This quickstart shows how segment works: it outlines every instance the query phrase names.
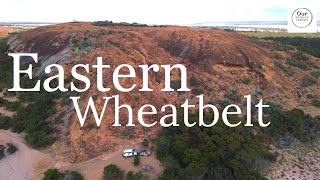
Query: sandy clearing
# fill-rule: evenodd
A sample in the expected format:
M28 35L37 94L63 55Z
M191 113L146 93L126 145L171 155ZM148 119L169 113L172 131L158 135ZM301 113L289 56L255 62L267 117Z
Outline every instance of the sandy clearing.
M0 97L7 100L12 102L20 100L16 97L18 96L12 96L6 97L5 98L4 93L6 90L7 89L3 90L3 92L0 92Z
M307 114L309 114L313 117L318 116L320 116L320 108L318 108L314 106L300 106L302 107L297 107L302 110Z
M160 161L156 158L154 153L150 156L141 156L140 166L133 166L133 158L122 158L122 150L128 148L143 149L147 149L139 145L142 143L132 144L128 142L122 144L119 148L111 153L90 161L78 164L71 164L57 163L55 167L59 169L62 172L68 170L75 170L79 172L83 175L84 179L102 179L103 171L104 167L110 164L116 164L118 167L126 172L131 171L137 172L141 171L151 179L157 179L162 173L164 169ZM143 166L151 166L153 169L147 172L142 169Z
M32 179L43 172L54 164L54 160L48 155L36 150L29 148L24 142L20 135L11 132L7 130L0 130L0 144L11 143L15 144L19 150L15 154L11 155L7 155L4 159L0 160L0 179L13 180L17 180ZM36 169L35 167L39 166L42 161L43 167Z
M320 178L320 139L319 137L311 147L307 147L299 142L296 142L289 147L281 149L276 149L279 154L276 163L272 164L264 173L268 179L302 179L306 180L310 179L319 180Z
M11 111L10 111L6 109L4 108L6 107L0 107L0 114L4 116L9 116L10 117L14 115L16 113Z

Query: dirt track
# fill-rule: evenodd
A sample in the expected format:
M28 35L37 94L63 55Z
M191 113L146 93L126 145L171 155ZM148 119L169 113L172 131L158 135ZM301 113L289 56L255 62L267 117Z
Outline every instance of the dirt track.
M6 130L0 130L0 144L11 143L15 144L19 150L15 154L11 155L6 155L4 159L0 160L0 179L10 180L14 180L33 179L43 172L49 167L52 166L53 161L48 154L45 154L39 151L31 149L25 144L23 139L19 135ZM39 168L39 162L42 162L42 167L44 168Z

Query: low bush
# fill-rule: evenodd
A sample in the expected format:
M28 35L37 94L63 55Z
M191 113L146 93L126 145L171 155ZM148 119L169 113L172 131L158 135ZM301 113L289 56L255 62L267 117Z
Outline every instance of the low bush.
M5 153L5 146L0 144L0 160L4 158L5 156L4 151Z
M16 146L15 145L11 143L7 143L7 152L9 155L13 154L18 150Z
M171 80L170 84L171 88L175 90L175 91L181 88L181 81L179 80Z
M12 102L5 99L1 97L0 98L0 106L2 106L11 111L16 111L20 109L21 107L22 109L22 106L20 102L18 101L16 101Z
M306 86L311 86L317 84L317 79L316 79L313 77L309 75L305 76L304 76L301 81L301 86L308 87Z
M316 78L319 78L320 76L320 71L314 71L309 74Z
M140 180L144 179L144 176L141 172L135 173L133 171L129 171L126 176L126 180Z
M287 75L292 76L293 74L287 67L279 63L275 64L278 66L276 67L279 67L282 71L286 73Z
M255 39L251 39L251 42L257 45L273 50L282 51L286 51L294 49L292 47L282 43L276 42L272 42L263 40Z
M124 176L124 171L121 170L118 166L114 164L111 164L109 165L104 168L103 175L103 179L106 180L122 180Z
M149 143L150 142L146 139L144 139L142 143L143 146L148 147Z
M320 109L320 100L318 99L313 101L313 104L315 107L319 107Z
M140 165L140 156L134 156L133 164L136 166Z
M32 132L27 134L26 137L26 142L30 144L36 148L43 148L53 144L55 142L55 138L51 135L46 132L42 131L35 131L37 132Z
M291 58L287 58L286 63L287 64L290 66L293 66L299 68L303 70L306 70L307 69L307 65L303 63Z
M193 76L189 78L189 82L190 86L197 86L199 84L197 78Z
M63 175L56 169L48 169L44 174L43 180L61 180Z
M82 175L79 173L75 171L71 171L71 172L68 171L64 173L60 173L57 169L49 169L44 173L44 177L43 180L63 180L61 179L65 180L69 179L74 180L82 180L84 179Z

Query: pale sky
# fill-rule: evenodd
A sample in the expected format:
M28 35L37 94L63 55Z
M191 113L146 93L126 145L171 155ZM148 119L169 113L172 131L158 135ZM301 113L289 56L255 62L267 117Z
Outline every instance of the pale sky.
M107 0L88 0L90 1L79 0L0 0L1 9L0 12L0 22L66 22L74 20L83 21L111 20L117 22L135 22L151 24L176 24L183 25L196 23L211 22L240 21L283 21L287 20L287 8L294 3L315 7L315 9L320 9L320 0L174 0L115 0L111 1ZM317 16L319 20L320 12L317 12Z

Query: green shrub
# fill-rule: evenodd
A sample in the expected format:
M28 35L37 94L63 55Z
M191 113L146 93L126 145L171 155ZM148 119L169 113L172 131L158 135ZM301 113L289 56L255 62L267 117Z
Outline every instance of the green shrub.
M297 59L295 60L307 62L310 60L300 51L296 52L296 53L292 55L292 58Z
M85 33L82 38L78 39L73 38L72 37L71 42L73 45L74 46L73 51L79 50L83 50L87 48L89 48L93 46L93 44L90 39L91 38L87 37L87 33Z
M93 101L96 101L98 96L99 95L93 95L92 98Z
M250 41L255 44L260 46L263 47L273 50L282 51L286 51L294 49L292 47L282 43L274 42L267 41L258 39L251 39Z
M226 94L225 95L224 97L228 99L233 101L234 102L239 102L240 100L240 98L238 94L237 90L234 89L232 90Z
M7 148L8 146L7 151L7 152L9 155L13 154L18 150L16 146L15 145L11 143L7 143Z
M64 173L60 173L57 169L53 168L55 169L49 169L45 172L43 180L58 180L67 179L78 180L82 180L84 179L82 175L79 173L75 171L70 171L72 172L67 171Z
M111 164L109 165L104 168L103 177L104 180L122 180L124 175L124 172L121 170L120 170L118 166L114 164Z
M26 142L33 146L33 147L38 148L43 148L53 144L55 142L55 138L52 136L43 131L35 131L37 132L28 133L26 136Z
M319 107L320 109L320 100L318 99L313 101L313 104L315 107Z
M310 73L313 77L318 78L320 77L320 71L314 71Z
M306 86L311 86L317 84L317 80L312 77L308 75L308 76L303 77L303 79L301 81L301 86L308 87Z
M178 169L176 168L169 168L165 169L163 173L158 179L161 180L168 180L177 179L177 177L179 177L178 173Z
M73 78L70 74L67 78L65 78L64 82L67 84L71 82L72 82Z
M251 81L251 79L245 79L241 81L243 82L241 83L248 85L250 85Z
M22 106L20 102L18 101L16 101L12 102L5 99L1 97L0 98L0 106L2 106L11 111L16 111L21 108L22 108Z
M171 80L170 84L171 88L175 90L176 92L176 90L181 88L181 81L179 80Z
M8 51L9 47L7 43L7 38L0 38L0 65L1 63L0 70L0 84L2 88L12 86L13 82L13 75L12 71L13 67L12 58L5 53Z
M123 137L129 137L134 135L135 133L134 128L132 127L125 127L125 129L124 130L120 132L120 135Z
M195 87L195 88L191 90L191 93L195 95L199 95L204 93L204 87L202 86L199 86Z
M52 122L54 123L52 124L59 124L63 123L63 120L59 118L55 118L55 120L54 118Z
M287 75L292 76L293 74L288 68L279 63L275 64L283 71L284 71Z
M148 147L149 143L150 142L146 139L144 139L142 143L143 146Z
M141 172L135 173L133 171L129 171L126 176L126 180L142 180L144 177L142 173Z
M0 160L4 158L5 156L4 151L5 153L5 146L4 146L0 144Z
M89 131L96 127L96 124L94 123L90 123L87 127L87 128Z
M62 178L62 174L60 173L59 172L57 169L49 169L44 173L44 177L43 180L61 180Z
M0 129L3 129L8 130L11 126L12 128L12 118L10 117L8 117L0 115Z
M198 85L198 81L197 81L196 77L193 76L189 78L189 82L190 86L197 86Z
M107 42L117 47L122 51L128 54L129 54L129 51L123 47L120 43L121 42L119 42L109 39Z
M140 165L140 156L134 156L133 164L136 166Z
M282 59L283 57L282 58L281 54L277 53L275 56L276 59Z
M299 68L303 70L306 70L307 69L307 65L303 63L291 58L287 58L286 63L287 64L290 66L293 66Z

